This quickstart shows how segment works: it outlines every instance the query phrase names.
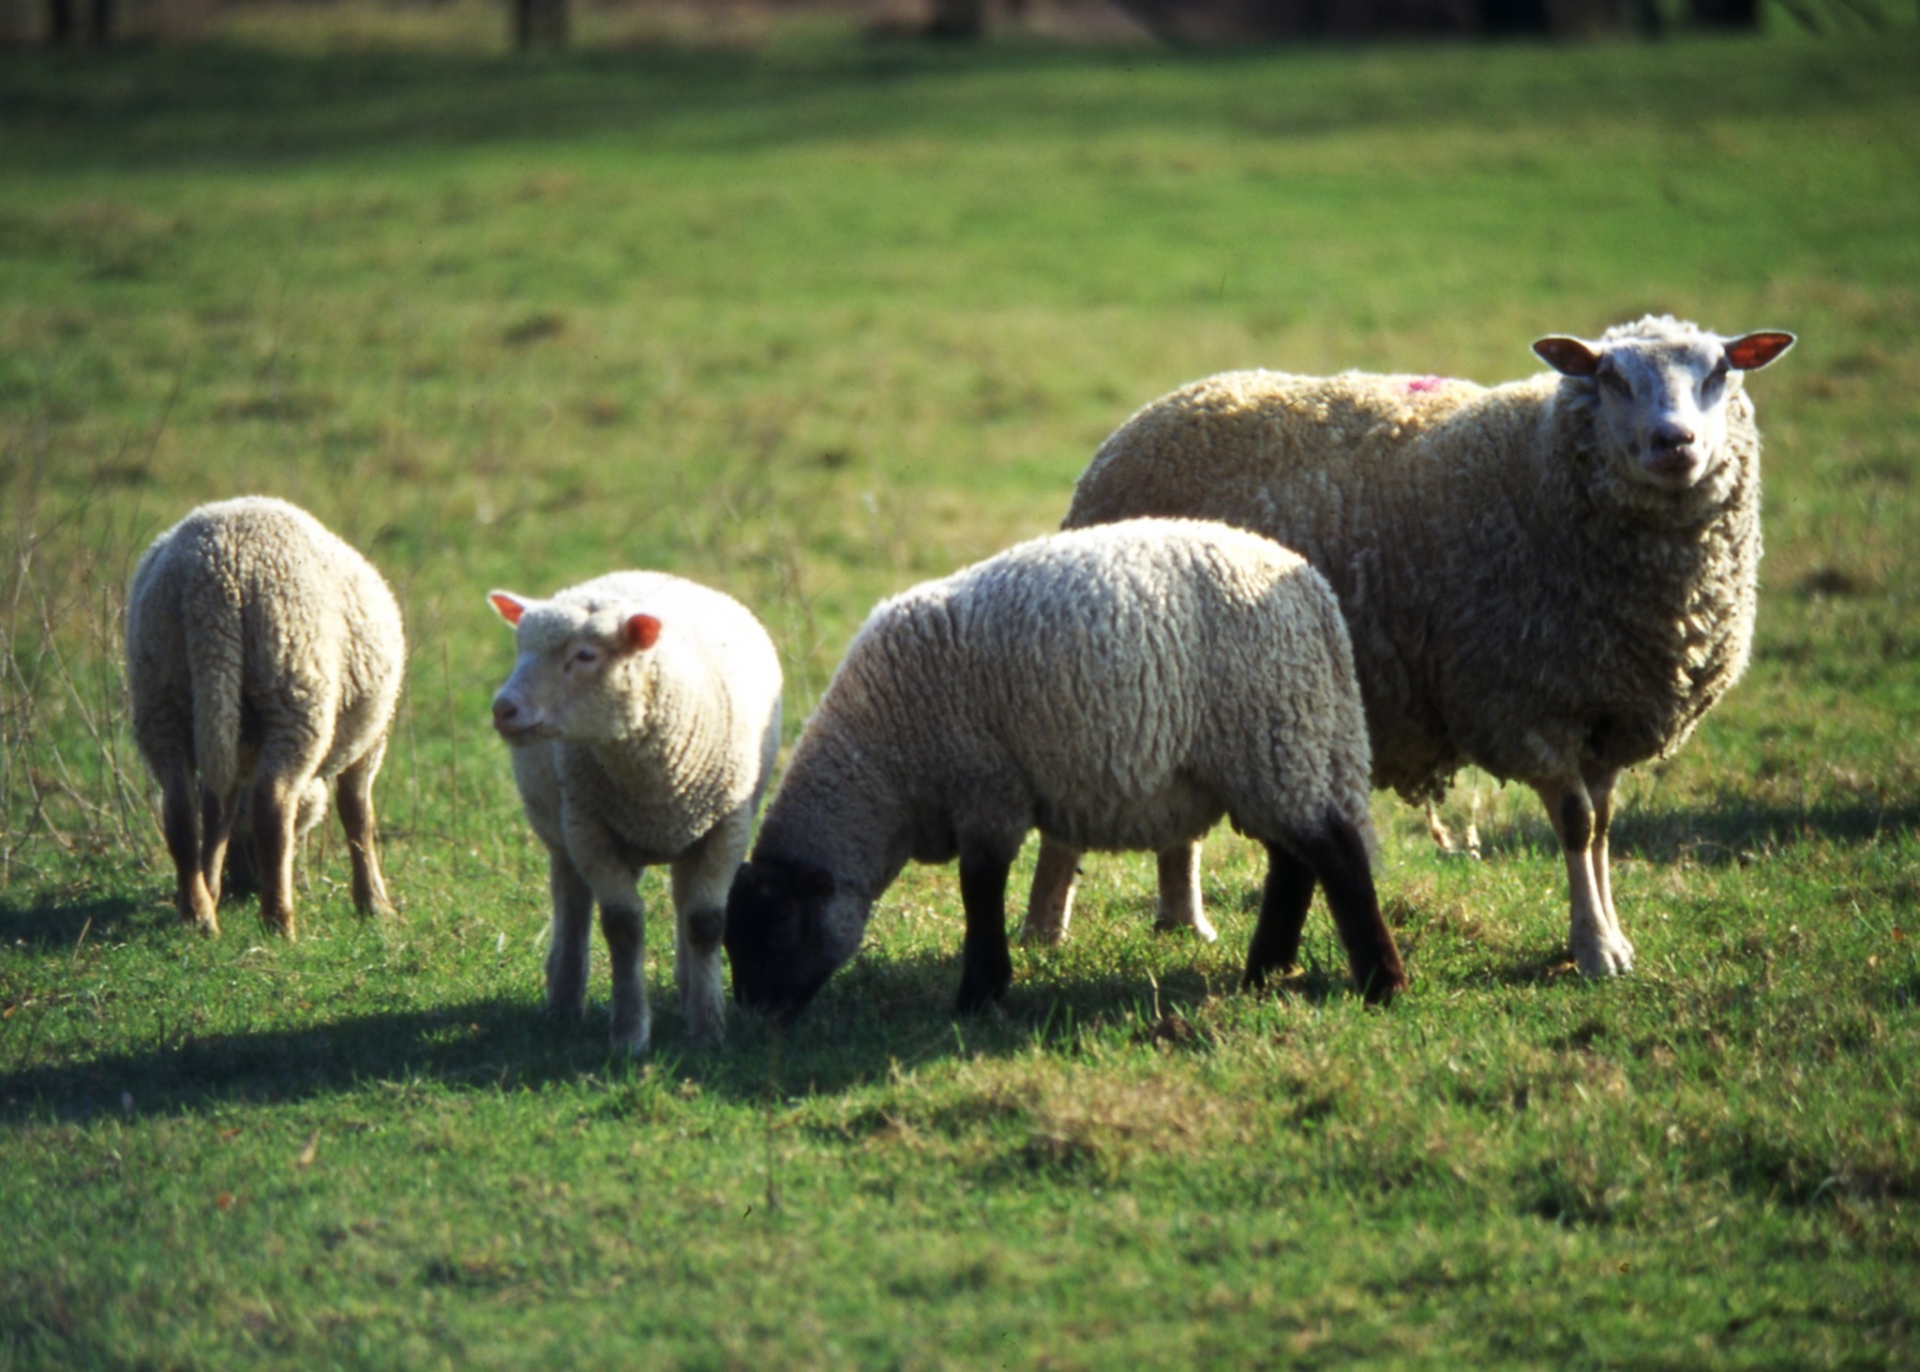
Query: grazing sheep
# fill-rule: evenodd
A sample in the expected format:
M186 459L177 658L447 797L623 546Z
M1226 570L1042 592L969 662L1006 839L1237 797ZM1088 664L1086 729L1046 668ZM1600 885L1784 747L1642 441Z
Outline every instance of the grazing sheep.
M1663 316L1609 329L1597 342L1548 336L1533 347L1555 372L1488 389L1462 381L1349 373L1327 379L1245 371L1203 379L1143 408L1104 443L1080 479L1065 523L1071 527L1148 515L1220 518L1297 547L1336 589L1348 622L1370 730L1375 784L1432 804L1466 762L1536 789L1562 845L1571 887L1570 952L1587 976L1630 971L1633 953L1613 909L1607 843L1613 785L1623 768L1673 753L1746 666L1760 547L1759 439L1740 373L1767 366L1795 341L1787 332L1758 332L1730 340ZM1057 941L1067 921L1078 854L1050 843L1037 864L1026 935ZM1196 852L1160 853L1163 924L1197 916Z
M402 679L406 648L400 610L385 580L365 558L302 509L278 499L247 497L199 507L153 542L134 572L127 606L126 649L135 741L162 788L164 836L177 870L177 901L182 918L214 935L222 866L237 814L250 810L262 921L293 938L292 868L296 841L325 817L328 784L334 783L352 866L352 900L363 914L391 914L375 846L372 784L381 764Z
M515 778L528 819L549 851L552 924L546 971L548 1012L577 1019L584 1013L592 910L597 900L612 967L612 1045L637 1055L647 1048L651 1022L641 974L645 915L636 888L643 867L669 863L676 918L676 985L694 1036L713 1041L723 1033L723 987L719 959L727 886L746 852L750 830L779 746L782 676L774 646L750 611L718 591L662 573L634 571L605 575L541 601L494 590L489 601L514 629L519 660L493 702L493 725L510 747Z
M1346 630L1326 582L1297 556L1264 539L1208 522L1143 520L1045 537L884 602L868 617L808 725L728 901L726 935L736 998L785 1018L799 1011L860 945L872 905L909 859L939 863L958 857L966 928L958 1011L969 1013L1002 994L1011 981L1003 896L1010 865L1032 827L1078 846L1154 850L1199 837L1223 815L1267 846L1271 865L1244 976L1250 986L1293 964L1315 881L1323 883L1357 984L1370 1002L1384 1002L1407 983L1371 883L1367 745Z

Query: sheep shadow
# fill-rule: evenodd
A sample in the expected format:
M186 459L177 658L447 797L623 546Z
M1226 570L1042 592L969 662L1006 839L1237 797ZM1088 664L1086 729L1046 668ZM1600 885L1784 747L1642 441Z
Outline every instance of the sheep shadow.
M233 1102L283 1102L345 1094L375 1082L432 1083L458 1090L536 1090L551 1084L624 1080L650 1063L731 1100L841 1094L919 1065L960 1057L1076 1052L1083 1035L1119 1033L1173 1051L1206 1051L1206 1006L1225 995L1318 1004L1355 1001L1329 932L1309 938L1307 970L1262 993L1238 989L1239 933L1225 932L1230 957L1167 959L1103 970L1041 956L1021 959L1013 986L997 1008L959 1019L951 1012L959 978L959 949L894 950L880 937L833 978L814 1005L786 1027L734 1009L726 1045L708 1049L688 1039L668 978L656 975L648 987L655 1009L654 1052L639 1064L608 1055L606 1007L596 1002L584 1022L554 1021L545 1014L538 995L469 999L418 1010L364 1014L306 1026L210 1035L158 1032L151 1047L0 1073L0 1124L47 1120L80 1121L132 1111L190 1114ZM1920 831L1920 803L1851 803L1802 809L1745 806L1653 812L1621 823L1617 848L1651 861L1732 862L1767 845L1813 837L1857 844ZM137 935L153 921L139 901L106 897L63 907L0 908L0 935L50 955L94 937ZM1542 946L1521 954L1495 979L1508 984L1563 983L1573 993L1592 984L1572 973L1563 948ZM1903 1004L1920 1000L1920 981L1890 989ZM1109 913L1117 920L1146 917L1144 906ZM1256 898L1238 901L1243 918Z
M1920 833L1920 799L1905 797L1890 801L1864 795L1836 798L1805 807L1760 803L1731 792L1706 805L1679 807L1625 805L1615 812L1608 836L1614 858L1630 857L1665 865L1682 859L1709 866L1748 861L1756 852L1793 842L1822 839L1839 844L1856 844ZM1543 815L1530 806L1502 829L1483 836L1485 856L1518 856L1530 853L1558 855L1558 842Z
M10 942L42 952L72 950L90 938L123 937L140 926L148 904L125 897L101 897L72 904L54 905L40 902L24 905L0 900L0 942Z
M1684 858L1707 866L1747 861L1752 854L1784 843L1821 839L1840 844L1861 844L1920 833L1920 799L1905 796L1891 802L1863 796L1825 801L1806 807L1758 804L1736 795L1727 795L1721 803L1695 808L1635 810L1630 807L1615 818L1610 834L1614 851L1662 864Z
M1091 1025L1131 1024L1136 1039L1199 1047L1190 1029L1198 1005L1224 989L1199 968L1165 971L1155 979L1127 973L1057 980L1040 973L1018 980L999 1007L961 1019L951 1013L960 964L956 952L857 957L808 1011L786 1027L733 1007L725 1045L698 1045L687 1036L669 980L653 980L654 1029L652 1053L638 1061L608 1054L606 1004L597 999L581 1022L547 1017L538 994L464 1000L419 1010L365 1014L297 1027L206 1034L160 1026L149 1047L0 1072L0 1125L84 1121L126 1115L191 1115L234 1104L282 1104L344 1095L378 1082L439 1086L461 1091L537 1091L550 1085L624 1082L651 1065L732 1100L838 1093L887 1078L901 1068L952 1057L1007 1056L1039 1046L1064 1051ZM1283 995L1339 996L1336 982L1307 975Z
M117 1114L193 1114L224 1104L289 1102L341 1094L374 1082L430 1083L484 1089L538 1088L552 1082L578 1079L607 1067L605 1024L552 1021L535 999L499 998L459 1002L416 1011L359 1015L302 1027L208 1034L157 1032L152 1047L0 1073L0 1125L50 1121L79 1122Z

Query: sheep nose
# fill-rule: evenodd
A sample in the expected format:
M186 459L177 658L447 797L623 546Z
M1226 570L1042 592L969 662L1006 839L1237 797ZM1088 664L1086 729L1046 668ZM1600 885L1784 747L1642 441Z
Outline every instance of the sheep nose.
M1652 446L1657 450L1669 451L1687 447L1694 443L1696 436L1693 430L1681 424L1666 424L1658 427L1652 437Z
M512 728L519 713L519 707L505 696L497 696L494 701L492 707L493 724L498 731Z

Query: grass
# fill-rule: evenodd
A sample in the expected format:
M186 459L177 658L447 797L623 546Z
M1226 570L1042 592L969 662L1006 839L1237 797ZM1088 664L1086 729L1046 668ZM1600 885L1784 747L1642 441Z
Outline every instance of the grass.
M1920 100L1910 28L1864 42L1678 40L1654 46L1367 48L1210 55L1004 43L967 53L859 44L813 21L736 48L654 44L513 62L451 42L427 51L333 42L303 19L190 48L0 63L0 1100L0 1365L1092 1366L1222 1364L1899 1366L1919 1357L1920 742L1919 455ZM1133 407L1191 377L1238 364L1521 375L1537 334L1593 331L1648 309L1802 334L1794 354L1753 382L1768 440L1767 557L1754 667L1681 754L1628 782L1616 884L1642 967L1617 985L1584 984L1564 964L1564 876L1532 799L1466 774L1448 816L1478 808L1485 860L1442 861L1415 814L1382 796L1380 882L1416 987L1386 1015L1354 1003L1325 917L1309 922L1308 971L1280 996L1234 992L1261 869L1249 844L1216 837L1205 878L1219 945L1152 936L1150 863L1094 861L1066 948L1016 952L1016 985L999 1014L952 1021L960 921L952 871L911 870L882 903L869 945L789 1035L743 1019L711 1054L686 1041L655 921L656 1052L641 1065L607 1059L603 981L586 1025L550 1025L538 1009L546 882L485 711L510 655L485 590L545 591L620 564L665 567L727 588L758 609L783 649L796 728L874 599L1055 525L1087 454ZM412 646L409 688L378 793L398 921L355 920L338 836L316 836L303 865L301 941L270 940L233 904L216 942L177 927L148 784L126 737L116 648L121 591L140 548L194 503L251 489L293 497L372 554L401 592Z

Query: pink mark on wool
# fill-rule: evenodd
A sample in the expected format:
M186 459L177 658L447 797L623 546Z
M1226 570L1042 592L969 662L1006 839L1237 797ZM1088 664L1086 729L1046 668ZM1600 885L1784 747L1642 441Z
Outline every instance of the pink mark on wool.
M1407 386L1408 392L1414 394L1423 394L1437 391L1444 387L1447 383L1445 378L1430 375L1412 379Z

